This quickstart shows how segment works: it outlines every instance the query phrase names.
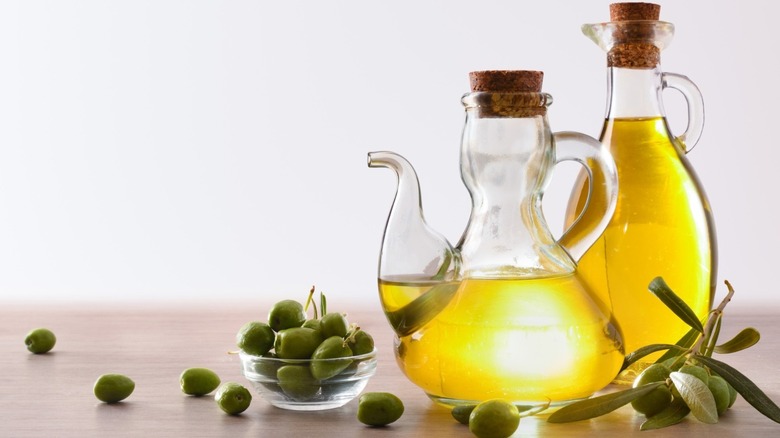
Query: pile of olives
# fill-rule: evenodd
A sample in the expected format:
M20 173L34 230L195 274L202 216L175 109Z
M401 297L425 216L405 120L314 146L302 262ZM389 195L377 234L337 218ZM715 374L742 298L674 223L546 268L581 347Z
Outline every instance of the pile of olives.
M670 374L675 371L695 377L705 384L713 396L718 416L722 414L736 402L737 392L724 378L697 364L690 364L685 361L683 356L677 356L663 362L654 364L645 369L635 380L633 386L637 387L656 382L667 382L661 386L631 402L633 409L649 418L661 412L672 404L676 400L681 398L680 394L670 379Z
M252 321L241 327L236 337L237 346L244 354L280 360L263 361L257 372L270 380L265 386L275 390L279 389L292 400L304 402L330 389L339 390L325 381L354 371L358 367L355 357L374 352L374 339L355 324L350 325L343 313L326 313L324 297L321 296L322 317L318 317L316 305L314 305L314 318L308 319L303 304L294 300L285 300L275 303L268 315L268 322ZM312 289L307 304L311 303Z

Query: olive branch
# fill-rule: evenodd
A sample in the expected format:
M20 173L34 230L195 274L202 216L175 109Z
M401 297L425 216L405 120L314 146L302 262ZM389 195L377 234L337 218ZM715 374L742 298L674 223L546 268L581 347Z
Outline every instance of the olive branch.
M655 295L676 315L690 327L689 331L674 344L653 344L640 348L626 356L621 371L642 358L659 351L666 351L654 364L662 364L672 370L667 379L638 385L632 388L572 403L560 409L548 417L548 422L561 423L590 419L609 413L625 405L636 401L663 387L668 388L673 395L667 406L652 415L640 426L640 430L657 429L677 424L691 413L699 420L706 423L717 423L719 415L719 410L712 391L695 373L678 372L683 366L700 367L706 375L719 376L746 401L762 414L780 424L780 408L746 376L724 362L712 358L713 353L728 354L744 350L756 344L760 338L759 332L751 327L745 328L727 342L718 345L722 317L726 306L735 294L732 285L725 280L728 293L718 306L709 313L705 322L700 321L690 307L670 289L661 277L656 277L649 285L649 290Z

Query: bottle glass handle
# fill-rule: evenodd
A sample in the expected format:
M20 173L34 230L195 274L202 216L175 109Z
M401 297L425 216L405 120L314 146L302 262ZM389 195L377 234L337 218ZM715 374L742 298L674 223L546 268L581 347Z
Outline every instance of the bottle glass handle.
M556 160L556 164L565 161L574 161L583 165L589 176L589 191L587 200L581 213L571 226L564 232L559 242L576 262L587 251L604 231L612 217L616 206L618 190L617 172L613 158L606 147L600 142L589 136L574 132L560 132L554 134Z
M702 133L704 122L704 108L703 97L697 86L689 79L686 76L672 73L662 73L662 84L663 88L672 88L681 92L686 100L688 108L688 124L684 133L676 138L680 143L686 153L690 152L698 142Z

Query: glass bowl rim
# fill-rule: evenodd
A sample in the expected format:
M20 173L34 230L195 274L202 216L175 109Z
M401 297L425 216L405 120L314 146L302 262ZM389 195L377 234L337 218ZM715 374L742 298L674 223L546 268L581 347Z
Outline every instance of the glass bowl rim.
M251 355L242 351L239 351L239 356L243 362L262 363L262 362L271 363L276 363L288 365L291 364L309 364L313 362L334 362L348 360L356 361L375 358L377 354L378 349L375 347L371 352L358 355L334 358L314 359L285 359L273 357L268 357Z

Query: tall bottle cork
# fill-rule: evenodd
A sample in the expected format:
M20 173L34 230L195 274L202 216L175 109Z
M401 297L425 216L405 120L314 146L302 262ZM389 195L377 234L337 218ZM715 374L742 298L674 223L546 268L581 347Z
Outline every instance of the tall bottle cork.
M660 5L651 3L615 3L610 5L610 20L618 26L614 36L615 44L608 53L608 66L613 67L644 69L655 68L660 62L660 49L652 42L653 36L652 27L641 21L658 21L660 17Z
M490 118L505 117L531 117L546 114L546 108L550 101L550 97L542 92L543 72L530 70L487 70L471 72L469 76L472 94L469 99L473 101L478 110L478 116Z
M659 20L660 14L660 5L651 3L615 3L610 5L610 17L611 21L644 20Z

